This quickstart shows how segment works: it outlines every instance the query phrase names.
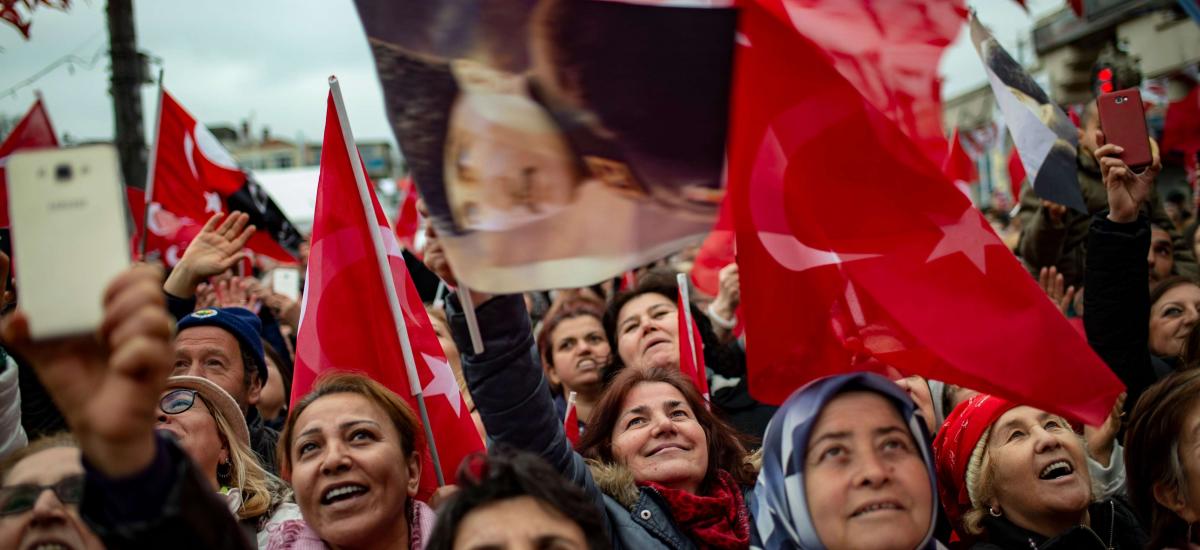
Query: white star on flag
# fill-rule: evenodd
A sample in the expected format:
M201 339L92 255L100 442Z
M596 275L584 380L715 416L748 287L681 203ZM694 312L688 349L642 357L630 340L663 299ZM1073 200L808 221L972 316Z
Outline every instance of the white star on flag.
M457 416L461 416L460 412L461 400L458 383L448 362L429 355L425 353L420 353L433 374L433 378L422 390L423 396L428 397L439 395L445 396Z
M205 203L206 205L205 212L219 213L223 211L221 199L220 195L215 192L209 191L204 193Z
M983 220L973 207L967 207L958 220L946 222L931 218L938 225L943 234L942 238L927 259L925 263L956 253L963 253L982 274L986 274L986 247L992 245L1002 245L993 233L983 226Z

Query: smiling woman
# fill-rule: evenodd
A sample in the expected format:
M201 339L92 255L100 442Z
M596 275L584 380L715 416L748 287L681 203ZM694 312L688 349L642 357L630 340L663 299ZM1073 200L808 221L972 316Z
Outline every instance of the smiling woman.
M562 419L555 410L545 377L530 352L532 332L521 295L509 295L477 300L476 316L485 342L483 354L463 353L464 375L492 440L538 455L568 480L581 488L603 513L605 528L615 548L657 549L716 548L745 549L749 543L749 515L745 504L756 472L735 430L711 412L694 386L678 369L632 368L621 370L594 407L577 453L565 437ZM447 302L452 332L461 350L471 349L465 316L455 296Z
M288 419L280 438L279 455L282 473L293 485L308 533L297 534L296 538L318 539L329 547L341 549L377 548L381 541L388 541L388 548L423 549L433 527L433 511L415 498L421 477L421 454L423 446L419 424L414 414L401 398L373 380L357 374L335 373L318 379L312 391L301 399Z

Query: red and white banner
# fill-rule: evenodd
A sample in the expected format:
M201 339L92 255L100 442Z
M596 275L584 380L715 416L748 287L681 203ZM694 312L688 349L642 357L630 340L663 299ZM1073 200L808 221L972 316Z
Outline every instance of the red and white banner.
M280 262L294 263L301 237L274 203L249 175L239 168L236 161L209 130L189 113L168 93L163 90L158 125L159 129L154 148L153 177L147 190L149 215L146 219L146 258L160 260L168 266L174 266L190 242L214 213L238 210L251 215L250 223L258 228L246 247L255 254L264 255Z
M58 141L43 103L39 98L8 136L0 146L0 228L5 228L9 226L9 217L7 193L7 185L5 165L8 158L12 153L22 149L32 149L58 147Z
M743 3L731 118L730 175L746 331L750 392L760 402L779 403L808 380L835 373L888 367L976 389L1098 425L1106 418L1123 386L1057 311L968 200L953 188L917 140L867 98L832 63L821 35L802 34L779 0ZM916 40L944 46L952 41L965 13L962 1L920 2L913 0L859 6L861 19L884 22L888 41ZM902 32L890 26L910 13L946 12L960 14L949 35L933 36L929 26ZM904 75L891 75L879 82L883 86Z
M361 372L402 396L415 412L419 410L407 370L398 331L406 327L420 389L423 393L443 472L452 477L463 457L485 448L419 296L406 269L402 253L369 181L367 185L375 220L367 220L332 98L329 99L307 276L297 340L297 353L291 397L292 404L308 392L319 374L331 371ZM369 223L376 223L385 247L392 285L399 301L405 327L397 327L374 248ZM437 486L434 470L427 451L418 498L426 498Z

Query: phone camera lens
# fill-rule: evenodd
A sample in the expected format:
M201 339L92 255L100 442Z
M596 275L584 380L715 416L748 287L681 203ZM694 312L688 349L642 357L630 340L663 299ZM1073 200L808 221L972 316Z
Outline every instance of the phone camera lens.
M1124 96L1117 96L1115 99L1115 103L1118 104L1122 104L1126 102L1128 97Z
M72 167L68 164L60 164L55 167L55 179L59 182L64 182L70 180L72 177Z

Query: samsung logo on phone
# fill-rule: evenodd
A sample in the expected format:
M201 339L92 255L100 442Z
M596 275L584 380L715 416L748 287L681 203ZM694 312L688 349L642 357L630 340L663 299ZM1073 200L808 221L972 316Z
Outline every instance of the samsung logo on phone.
M84 208L88 202L82 198L76 198L74 199L70 199L50 202L47 207L51 211L58 211L65 210Z

